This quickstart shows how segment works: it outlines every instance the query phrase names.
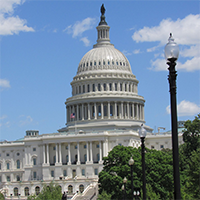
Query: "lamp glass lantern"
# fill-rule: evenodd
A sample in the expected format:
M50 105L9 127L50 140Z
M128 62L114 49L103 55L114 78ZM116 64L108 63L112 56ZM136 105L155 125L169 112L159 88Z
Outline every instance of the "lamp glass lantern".
M177 60L179 55L179 46L174 42L174 38L172 37L172 33L170 33L170 38L169 36L168 42L165 47L165 59L168 60L172 59Z
M132 166L134 163L134 161L132 157L131 157L129 161L129 165Z
M140 139L141 138L146 137L147 132L145 128L144 129L143 125L142 123L141 127L138 132L139 132Z
M125 178L124 176L123 183L126 184L127 180L126 176Z

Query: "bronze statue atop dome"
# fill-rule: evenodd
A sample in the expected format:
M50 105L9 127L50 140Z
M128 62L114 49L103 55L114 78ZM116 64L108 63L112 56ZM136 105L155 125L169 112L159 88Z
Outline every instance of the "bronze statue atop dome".
M107 25L107 22L106 24L104 13L105 15L105 8L103 3L100 10L101 12L101 20L99 24L100 25Z
M105 9L104 4L102 4L101 9L101 14L104 15L105 13Z

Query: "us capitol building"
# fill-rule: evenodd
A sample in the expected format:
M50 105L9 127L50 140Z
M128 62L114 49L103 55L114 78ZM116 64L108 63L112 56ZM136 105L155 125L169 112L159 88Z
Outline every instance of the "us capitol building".
M79 63L76 75L71 83L72 91L72 96L65 101L67 119L66 126L55 133L47 134L41 134L36 130L30 130L26 131L26 135L22 140L0 142L0 190L6 197L6 199L26 199L28 195L36 193L37 194L41 191L44 183L48 184L52 181L59 184L63 191L67 192L69 197L73 199L79 199L85 196L94 196L97 189L98 178L98 174L103 168L103 163L102 158L108 154L114 146L119 145L130 146L138 148L140 145L140 138L138 134L138 130L142 123L147 131L147 135L145 143L147 148L153 148L160 150L163 148L172 148L171 133L157 134L152 134L153 129L145 124L144 106L145 102L143 96L138 95L138 81L132 72L130 63L123 53L118 50L110 43L109 32L110 28L105 20L105 9L102 4L101 11L101 17L97 29L98 36L97 42L90 51L85 54ZM179 142L182 143L182 137L179 133Z

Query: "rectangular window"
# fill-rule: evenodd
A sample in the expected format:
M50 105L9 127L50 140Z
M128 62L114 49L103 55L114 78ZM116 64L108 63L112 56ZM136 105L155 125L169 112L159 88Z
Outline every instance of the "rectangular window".
M11 169L10 168L10 164L8 162L7 164L7 170Z
M51 173L51 177L54 177L54 171L52 169Z
M86 143L84 146L85 150L87 147Z
M83 93L85 93L85 85L83 85Z
M36 162L36 158L33 158L33 165L34 165L38 164Z
M117 91L117 83L115 83L115 91Z
M98 175L98 169L96 167L94 170L95 175Z
M53 150L56 150L56 146L55 147L54 145Z
M75 145L75 149L77 149L77 145Z
M99 148L99 144L98 145L97 143L96 148Z
M82 169L82 176L85 176L85 169Z
M33 178L36 179L37 177L37 172L35 170L33 173Z
M6 156L9 156L9 153L7 153Z
M88 83L88 92L90 92L90 85Z
M102 85L98 84L98 91L101 91L101 86Z
M160 145L160 148L163 149L164 147L164 145Z
M63 176L67 176L67 170L63 170Z
M7 182L10 182L10 176L5 177L7 178Z
M93 84L93 92L95 92L95 84Z
M36 148L33 148L33 151L36 151Z
M154 149L154 147L155 146L151 145L151 149Z
M112 91L112 83L109 84L110 91Z

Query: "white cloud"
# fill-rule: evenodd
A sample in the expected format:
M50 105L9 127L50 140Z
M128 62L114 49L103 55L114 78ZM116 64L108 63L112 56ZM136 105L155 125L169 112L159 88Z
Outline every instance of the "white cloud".
M135 49L133 52L133 54L137 54L141 53L140 49Z
M33 121L33 120L31 116L25 116L27 117L23 116L19 116L22 118L24 118L20 120L19 125L22 126L29 124Z
M10 88L10 82L8 80L4 79L0 79L0 88L4 89L5 88Z
M83 32L84 32L88 30L94 28L92 27L96 24L96 20L95 18L91 18L89 17L81 21L77 21L74 25L71 25L67 27L62 31L69 33L67 34L72 34L73 39L74 38L78 36L81 36Z
M123 50L122 53L126 56L132 55L133 54L125 50Z
M179 116L193 116L199 113L200 111L200 106L194 103L189 101L184 100L180 102L177 106L178 117ZM170 106L167 106L166 110L169 115L171 113L170 108Z
M90 42L87 37L84 37L80 39L82 41L84 41L82 42L86 45L84 46L89 46L90 44Z
M193 45L200 44L200 37L199 39L200 28L199 23L200 25L200 14L194 15L190 14L183 19L178 19L175 21L170 20L172 19L165 19L160 22L159 26L149 27L144 27L144 28L137 31L132 35L132 39L137 42L153 42L157 41L161 43L163 45L167 43L166 38L168 38L170 33L173 33L176 39L176 42L181 45Z
M17 34L21 31L28 32L32 32L35 30L31 27L28 27L26 24L26 20L24 19L20 19L19 16L13 16L14 10L15 7L24 3L26 1L24 0L1 0L0 3L0 35L10 35Z
M200 39L199 35L200 31L200 14L194 15L191 14L182 19L177 19L175 22L170 19L166 19L162 20L158 26L150 27L145 27L137 31L136 30L132 36L132 39L137 42L159 42L159 45L147 49L147 52L152 52L158 49L167 43L167 38L169 38L170 31L175 36L175 40L181 48L180 49L180 57L188 58L189 59L183 62L185 63L177 62L177 69L186 71L190 72L200 70ZM151 65L150 69L157 71L167 70L166 61L160 57L155 60L151 61Z

